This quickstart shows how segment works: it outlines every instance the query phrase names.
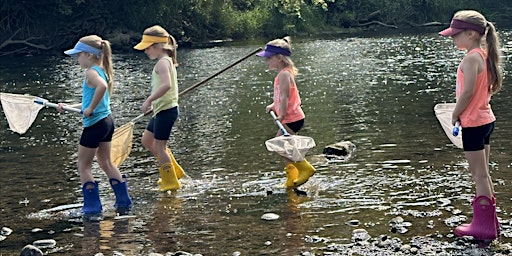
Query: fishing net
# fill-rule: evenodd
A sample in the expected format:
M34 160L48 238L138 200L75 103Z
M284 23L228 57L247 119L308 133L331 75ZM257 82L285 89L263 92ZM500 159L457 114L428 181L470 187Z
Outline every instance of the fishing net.
M5 93L0 93L0 99L3 111L8 121L10 130L11 130L20 134L24 134L29 128L35 120L40 109L45 106L38 104L33 101L39 98L32 96L28 95L24 95Z
M455 103L441 103L434 106L434 112L446 135L455 146L459 148L463 148L462 139L462 131L459 131L458 136L453 136L452 132L453 130L452 117L452 113L455 107Z
M309 137L294 135L284 136L284 135L266 141L265 144L269 151L275 152L284 157L292 161L297 162L303 161L308 150L316 146L316 145L313 139Z
M132 144L133 132L134 122L130 122L120 127L115 129L112 139L111 146L111 159L114 164L118 166L128 157L130 153L132 148Z

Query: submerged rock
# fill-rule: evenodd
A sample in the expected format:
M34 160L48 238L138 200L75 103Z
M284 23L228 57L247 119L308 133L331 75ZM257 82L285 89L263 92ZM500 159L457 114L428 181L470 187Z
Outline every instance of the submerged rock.
M348 160L352 156L356 149L356 147L352 142L348 141L342 141L334 144L329 145L324 148L323 153L326 157L327 159L332 160L330 159L337 160Z
M2 227L1 231L0 232L1 235L5 236L9 236L12 232L13 230L9 228L5 227Z
M42 256L44 255L42 251L38 248L32 245L26 245L22 250L20 254L20 256Z
M42 240L38 240L34 242L33 241L33 245L41 249L50 248L51 248L55 247L56 243L56 241L52 239L44 239Z
M371 237L368 232L367 230L363 229L356 229L352 231L352 242L363 242L368 241Z
M274 213L266 213L261 216L261 219L271 221L271 220L275 220L279 219L280 216Z

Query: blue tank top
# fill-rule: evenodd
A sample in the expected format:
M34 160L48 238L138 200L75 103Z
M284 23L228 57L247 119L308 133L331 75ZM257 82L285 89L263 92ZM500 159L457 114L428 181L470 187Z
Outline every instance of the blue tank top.
M88 127L93 125L102 119L110 115L111 114L110 105L109 90L107 89L104 94L101 100L94 110L92 117L88 118L84 116L83 119L83 127ZM83 82L82 105L82 112L91 104L96 88L92 88L87 85L85 78ZM101 67L97 66L92 66L91 68L97 71L102 78L108 83L108 79L105 73Z

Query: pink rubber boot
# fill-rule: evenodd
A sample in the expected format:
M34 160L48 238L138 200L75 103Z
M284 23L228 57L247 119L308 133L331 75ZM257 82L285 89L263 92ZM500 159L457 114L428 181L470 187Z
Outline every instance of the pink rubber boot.
M497 213L496 212L494 217L495 221L495 225L497 234L497 238L501 237L500 236L500 226L499 221L497 217ZM496 206L496 197L493 193L491 200L493 204L495 208ZM466 227L472 224L462 224L461 227ZM475 202L475 198L473 198L471 205L473 206Z
M494 217L496 230L497 236L498 239L500 236L500 226L496 211L495 209L495 212ZM492 202L496 210L496 197L494 194L492 197Z
M491 198L484 196L479 196L474 199L473 205L473 219L470 225L461 225L455 229L455 234L458 236L472 236L478 240L492 240L496 239L497 235L496 224L496 208Z

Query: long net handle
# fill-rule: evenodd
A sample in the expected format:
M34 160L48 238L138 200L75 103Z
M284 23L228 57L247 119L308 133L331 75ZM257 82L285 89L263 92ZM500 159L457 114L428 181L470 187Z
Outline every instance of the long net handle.
M205 79L191 86L179 93L179 96L181 96L192 90L201 85L207 82L213 78L224 72L229 69L243 61L250 57L254 55L258 52L262 50L262 48L260 47L243 57L219 71Z
M262 50L261 46L255 50L241 58L229 65L210 76L203 80L189 87L178 94L178 97L180 97L192 90L202 85L220 74L224 72L243 61L250 57L254 55L258 52ZM152 110L150 110L145 113L139 115L133 119L132 118L131 122L135 122L139 120L145 116L152 113Z
M35 102L35 103L49 107L56 108L58 108L58 104L53 103L43 100L37 99L33 101ZM62 110L63 108L64 110L78 113L82 113L82 110L75 108L66 106L62 106Z

